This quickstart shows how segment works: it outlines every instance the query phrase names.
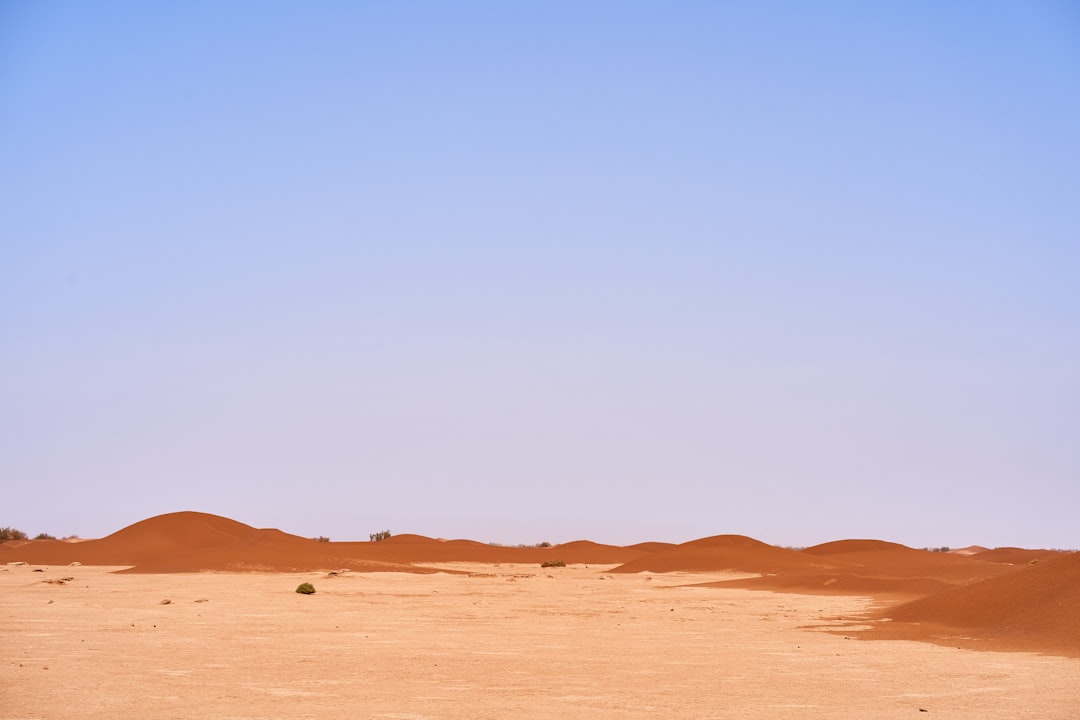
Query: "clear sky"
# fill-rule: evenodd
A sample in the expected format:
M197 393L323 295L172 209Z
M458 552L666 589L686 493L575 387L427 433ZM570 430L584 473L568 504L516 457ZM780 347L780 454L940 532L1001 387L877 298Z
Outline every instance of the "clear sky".
M510 543L591 539L619 544L740 532L781 546L869 536L916 545L1080 546L1080 10L1070 2L160 2L0 1L0 526L95 537L158 513L194 509L295 533L358 540L379 529Z

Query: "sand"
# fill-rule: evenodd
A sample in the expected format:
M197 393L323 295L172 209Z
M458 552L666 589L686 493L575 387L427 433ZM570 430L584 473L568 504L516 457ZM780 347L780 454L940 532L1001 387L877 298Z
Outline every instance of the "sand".
M870 608L870 600L684 586L719 579L718 574L613 574L596 567L574 566L549 571L530 565L453 564L454 573L348 573L330 578L323 573L116 574L103 567L9 567L0 573L0 633L6 653L0 668L0 718L418 718L913 718L924 708L932 717L1073 719L1080 713L1080 660L1023 653L978 652L907 641L863 642L821 630ZM302 596L293 591L302 580L316 585L316 595Z
M475 542L402 535L377 543L325 543L202 513L174 513L139 522L105 538L77 543L40 541L0 544L0 720L35 718L609 718L912 718L1080 718L1080 554L1006 548L965 553L931 553L880 540L843 540L796 552L737 535L719 535L678 545L645 542L621 548L582 540L547 548L502 548ZM305 580L317 588L311 597L293 592ZM542 561L564 559L568 567L542 569Z

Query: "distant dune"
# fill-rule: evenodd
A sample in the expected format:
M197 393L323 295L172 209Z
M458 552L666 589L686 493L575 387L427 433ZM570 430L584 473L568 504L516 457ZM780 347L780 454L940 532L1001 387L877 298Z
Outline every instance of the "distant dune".
M1003 547L974 553L971 557L980 561L1016 565L1025 565L1034 561L1046 560L1061 555L1059 551L1045 550L1033 550L1010 547Z
M578 541L548 548L516 548L496 546L469 540L439 540L412 534L393 536L380 542L319 542L273 529L258 529L221 516L196 512L177 512L146 519L101 539L72 544L61 541L39 541L0 544L0 558L5 562L25 561L32 564L65 565L75 562L87 565L128 566L120 572L163 573L211 571L249 571L284 572L345 569L357 571L435 572L424 563L482 562L487 563L509 562L540 563L546 560L561 560L568 563L614 564L630 561L649 554L642 550Z
M952 588L959 585L1009 572L1009 566L979 561L973 557L915 549L888 541L865 539L855 539L831 542L804 549L800 553L819 561L818 567L801 571L768 574L762 577L716 582L710 586L822 594L864 594L878 597L907 598L922 596Z
M670 572L706 572L733 571L759 573L803 572L835 567L834 563L811 557L797 551L780 548L742 535L718 535L688 542L649 554L615 568L612 572L630 573L647 571L659 573Z
M714 573L734 571L758 576L710 583L706 586L802 593L872 596L892 606L882 611L871 635L951 642L959 635L988 646L1080 654L1080 553L972 546L960 552L929 552L882 540L864 539L836 540L799 551L777 547L743 535L716 535L680 544L647 542L621 547L580 540L550 547L502 547L464 539L441 540L414 534L396 535L380 542L320 542L273 529L260 529L220 516L196 512L177 512L143 520L101 539L73 543L57 540L0 543L0 563L24 562L36 565L90 565L121 566L124 573L357 571L423 573L444 572L451 563L539 563L558 560L573 564L597 564L614 573Z

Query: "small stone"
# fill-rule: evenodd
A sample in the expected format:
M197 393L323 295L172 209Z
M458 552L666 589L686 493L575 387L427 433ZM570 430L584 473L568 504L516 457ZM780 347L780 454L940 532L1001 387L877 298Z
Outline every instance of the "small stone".
M171 599L162 599L159 604L163 605L167 605L172 603Z

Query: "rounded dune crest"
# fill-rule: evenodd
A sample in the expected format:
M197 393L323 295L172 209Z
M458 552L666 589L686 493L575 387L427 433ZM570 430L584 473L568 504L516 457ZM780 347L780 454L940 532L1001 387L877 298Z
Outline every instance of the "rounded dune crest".
M806 548L802 552L817 555L831 555L860 552L912 551L910 547L897 543L874 539L848 539L828 542Z
M770 574L784 572L806 572L816 569L836 567L834 563L803 554L797 551L780 548L746 536L738 535L718 535L695 540L630 561L612 570L612 572L716 572L731 571Z
M770 548L775 547L764 542L747 536L734 534L721 534L692 540L677 546L683 548L710 548L714 547L721 548L735 547L750 548Z

